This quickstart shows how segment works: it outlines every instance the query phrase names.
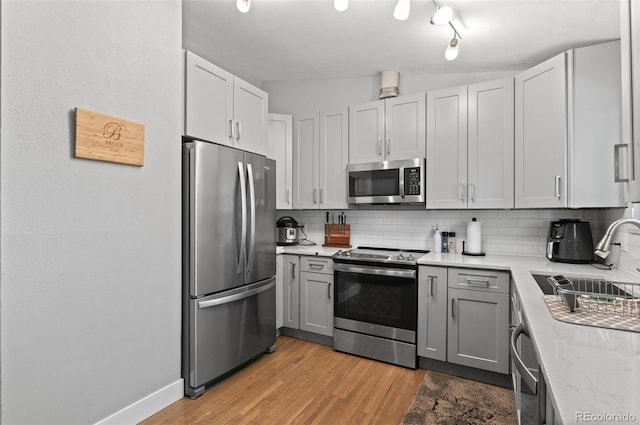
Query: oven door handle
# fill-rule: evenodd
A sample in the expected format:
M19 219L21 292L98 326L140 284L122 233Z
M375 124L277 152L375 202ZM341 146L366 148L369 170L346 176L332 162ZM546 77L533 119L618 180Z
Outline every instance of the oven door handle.
M524 363L517 350L516 343L517 345L517 340L521 334L528 336L528 334L524 326L524 321L516 327L511 336L510 348L513 364L520 374L522 379L529 389L536 395L538 394L538 380L531 372Z
M365 274L381 276L385 276L401 278L414 279L416 278L416 270L405 269L387 268L374 267L362 265L357 266L353 265L349 265L338 263L334 265L334 271Z

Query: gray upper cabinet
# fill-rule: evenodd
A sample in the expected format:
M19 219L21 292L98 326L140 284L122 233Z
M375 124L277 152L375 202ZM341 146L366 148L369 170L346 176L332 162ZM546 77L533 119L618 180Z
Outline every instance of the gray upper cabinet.
M621 70L622 84L622 137L621 146L631 147L629 158L630 166L628 170L617 170L621 180L628 179L628 192L626 197L627 201L635 202L640 201L640 3L635 0L621 0L621 60L622 66ZM627 163L624 159L617 157L619 164ZM620 149L620 151L628 151L628 149Z
M618 40L564 52L516 76L515 85L515 208L592 207L610 207L622 205L622 186L614 180L614 148L621 138L620 115L620 46Z
M268 97L267 93L207 61L191 52L187 51L185 61L185 135L263 155L267 154L266 138Z
M434 91L427 93L427 208L513 208L514 151L513 128L513 79L505 79Z
M425 94L416 94L385 99L349 106L349 163L359 163L425 157Z
M565 53L560 54L517 75L515 79L515 208L548 207L567 207L566 193L567 159L566 124L566 66Z
M292 180L293 151L292 134L293 119L291 115L277 114L268 114L268 126L267 139L268 151L267 156L276 160L276 209L292 209L292 193L293 189Z
M348 117L347 108L337 110L314 112L298 115L295 120L293 179L293 208L298 209L332 209L347 208L346 181L346 169L348 161Z

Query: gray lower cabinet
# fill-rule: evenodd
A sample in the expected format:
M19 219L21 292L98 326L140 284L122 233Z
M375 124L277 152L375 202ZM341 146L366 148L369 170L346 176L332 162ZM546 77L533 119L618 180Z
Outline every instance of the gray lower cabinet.
M333 337L333 262L331 258L327 257L315 257L302 256L300 259L301 264L300 287L300 302L299 306L300 318L300 330Z
M422 357L446 361L447 339L447 268L443 267L419 266L418 297L417 355Z
M509 276L507 272L484 270L450 268L448 272L448 312L447 358L449 362L505 374L509 373Z
M296 255L283 255L282 268L282 290L283 326L288 328L299 329L299 301L300 279L300 257Z

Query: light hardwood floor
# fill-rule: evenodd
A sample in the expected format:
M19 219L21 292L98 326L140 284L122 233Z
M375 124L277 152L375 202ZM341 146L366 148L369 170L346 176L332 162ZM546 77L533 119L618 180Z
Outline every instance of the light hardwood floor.
M271 355L263 355L256 361L222 381L207 388L204 395L195 400L184 398L174 403L141 423L142 425L221 424L399 424L415 393L425 373L422 369L412 370L337 352L328 347L280 335L277 340L277 350Z

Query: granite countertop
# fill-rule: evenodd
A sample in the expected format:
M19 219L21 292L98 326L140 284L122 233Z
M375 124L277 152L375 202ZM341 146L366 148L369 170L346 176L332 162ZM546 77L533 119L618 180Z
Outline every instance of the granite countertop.
M595 421L602 423L640 422L640 333L585 326L561 322L553 319L542 297L542 293L530 272L542 274L562 274L598 278L626 282L640 282L640 275L634 276L619 270L604 271L588 265L576 265L551 262L543 257L521 257L501 256L471 257L458 254L441 254L429 253L419 259L418 263L422 265L465 267L504 270L510 271L515 285L522 298L522 307L526 315L541 366L560 422L566 424ZM627 414L627 418L614 416ZM602 417L596 415L611 415Z

